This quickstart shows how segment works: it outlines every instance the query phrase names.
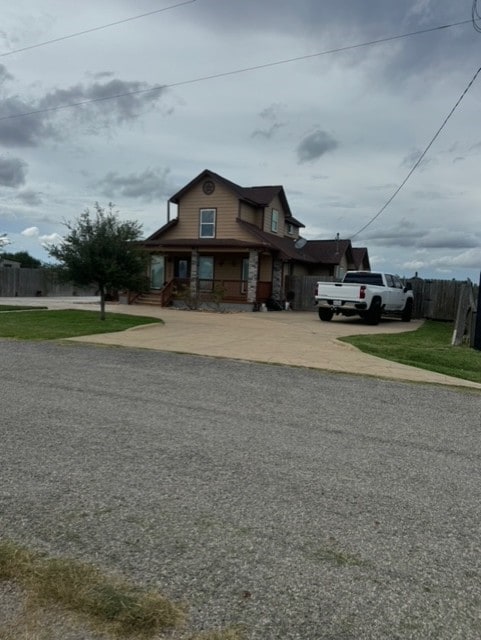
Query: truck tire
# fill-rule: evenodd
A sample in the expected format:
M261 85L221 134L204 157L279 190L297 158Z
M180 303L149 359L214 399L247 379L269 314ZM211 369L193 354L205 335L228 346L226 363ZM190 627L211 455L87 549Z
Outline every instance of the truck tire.
M333 316L333 312L331 309L319 308L318 311L319 317L321 321L331 321Z
M375 298L372 302L369 310L366 314L365 319L367 324L371 325L375 325L379 324L381 317L381 302L379 298Z
M413 305L413 301L409 298L406 302L405 307L402 312L401 316L401 320L404 322L410 322L412 317Z

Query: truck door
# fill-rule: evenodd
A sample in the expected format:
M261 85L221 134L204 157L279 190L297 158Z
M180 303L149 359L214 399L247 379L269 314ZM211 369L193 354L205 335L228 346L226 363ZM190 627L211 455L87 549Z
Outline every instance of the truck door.
M389 274L385 274L386 284L386 288L385 307L386 311L391 311L397 308L396 301L397 293L395 289L395 285L393 276Z
M396 310L400 310L404 309L405 303L405 297L403 284L398 276L393 276L393 280L395 288L395 297L393 300Z

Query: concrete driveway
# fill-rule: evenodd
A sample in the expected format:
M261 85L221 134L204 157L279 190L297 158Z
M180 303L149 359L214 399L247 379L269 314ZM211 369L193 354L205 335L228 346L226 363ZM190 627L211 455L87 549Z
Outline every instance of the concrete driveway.
M378 326L368 326L356 318L335 318L330 322L320 322L316 312L296 312L290 311L259 313L217 313L202 311L191 311L142 305L107 304L107 312L113 312L156 317L163 320L164 324L142 326L126 331L73 338L74 341L220 357L251 361L298 366L347 373L369 375L389 379L452 385L481 389L480 384L393 362L363 353L353 346L339 341L339 337L362 334L396 333L416 330L423 322L418 320L407 324L395 319L382 320ZM94 298L2 298L2 304L18 304L45 305L51 308L97 308L98 301Z

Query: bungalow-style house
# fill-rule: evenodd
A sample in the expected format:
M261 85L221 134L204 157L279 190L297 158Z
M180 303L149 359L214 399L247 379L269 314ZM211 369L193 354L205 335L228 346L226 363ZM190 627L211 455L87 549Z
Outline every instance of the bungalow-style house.
M342 271L355 268L370 269L367 249L358 249L355 254L348 239L309 241L300 236L300 230L305 226L293 216L282 186L264 186L242 187L209 170L205 170L169 199L167 223L140 244L150 255L149 273L151 292L150 299L155 298L162 305L170 304L175 294L183 286L191 295L206 296L221 289L223 302L252 305L262 303L271 298L283 300L285 277L295 275L340 275ZM170 219L170 204L177 204L177 217Z

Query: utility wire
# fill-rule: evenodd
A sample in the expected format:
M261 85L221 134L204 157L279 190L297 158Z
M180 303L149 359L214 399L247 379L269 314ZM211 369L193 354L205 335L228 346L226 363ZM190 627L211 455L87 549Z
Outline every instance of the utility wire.
M385 210L401 190L415 171L419 166L429 150L463 99L468 92L478 76L481 72L481 67L479 67L459 98L434 135L418 159L410 170L405 178L383 206L375 215L350 238L352 240L373 223Z
M209 80L225 77L262 69L314 58L330 54L342 52L356 49L409 37L414 35L418 35L450 28L456 26L470 24L472 20L466 20L458 22L434 27L357 44L332 49L310 54L252 66L220 73L203 76L183 81L162 85L157 85L148 89L140 89L102 97L88 99L82 101L24 112L0 117L0 121L40 114L81 106L88 104L134 95L143 94L180 86L203 82Z
M53 39L6 52L0 53L0 57L4 57L36 48L44 46L62 41L115 26L132 21L170 10L178 7L196 2L198 0L184 0L183 2L149 12L130 17L117 21L88 29Z

